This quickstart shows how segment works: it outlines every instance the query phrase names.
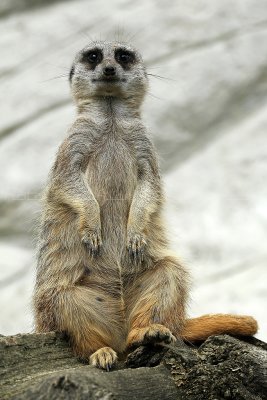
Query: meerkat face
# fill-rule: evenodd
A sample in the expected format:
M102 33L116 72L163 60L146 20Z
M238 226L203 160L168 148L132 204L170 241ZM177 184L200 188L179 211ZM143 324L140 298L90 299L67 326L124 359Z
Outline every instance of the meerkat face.
M70 72L69 78L74 99L78 102L83 102L91 98L102 97L110 97L134 100L138 103L141 103L147 88L147 76L141 56L137 51L128 45L119 43L95 42L85 48L77 54Z

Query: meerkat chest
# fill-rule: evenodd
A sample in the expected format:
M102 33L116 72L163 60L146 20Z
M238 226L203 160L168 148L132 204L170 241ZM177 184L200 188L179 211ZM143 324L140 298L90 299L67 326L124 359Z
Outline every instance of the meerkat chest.
M137 182L137 163L134 152L129 143L118 135L105 135L96 144L91 154L86 171L86 175L88 182L96 197L100 199L102 196L106 199L109 197L123 198L126 196L131 198Z

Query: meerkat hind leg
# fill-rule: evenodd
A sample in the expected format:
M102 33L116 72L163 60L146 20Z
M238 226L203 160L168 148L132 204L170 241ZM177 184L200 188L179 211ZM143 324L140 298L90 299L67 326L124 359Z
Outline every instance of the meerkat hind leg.
M127 341L127 347L130 348L143 344L154 343L152 344L172 343L179 337L184 324L187 289L187 273L184 269L174 257L168 256L156 262L153 268L142 272L135 280L130 283L126 291L127 295L126 302L126 313L128 322L129 330Z
M58 330L66 332L70 338L75 355L88 360L90 364L105 369L109 369L115 364L117 357L116 351L120 352L124 350L125 346L125 330L122 316L121 315L121 303L120 299L115 299L111 294L100 290L100 283L97 279L94 286L91 282L91 287L86 285L86 278L83 284L77 285L64 290L59 293L57 299Z

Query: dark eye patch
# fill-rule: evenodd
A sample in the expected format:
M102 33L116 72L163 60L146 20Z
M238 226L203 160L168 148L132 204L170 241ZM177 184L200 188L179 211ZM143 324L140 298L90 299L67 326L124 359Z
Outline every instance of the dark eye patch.
M98 64L103 60L103 54L101 50L97 48L83 52L83 62L85 62L89 64L93 67L94 67Z
M122 49L117 49L115 52L115 60L124 67L124 66L126 67L135 62L136 58L134 53L128 50L121 48Z

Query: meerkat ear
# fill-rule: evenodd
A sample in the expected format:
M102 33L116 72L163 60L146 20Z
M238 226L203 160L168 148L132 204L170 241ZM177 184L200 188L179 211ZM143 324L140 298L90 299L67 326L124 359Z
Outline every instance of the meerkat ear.
M69 75L69 82L71 83L72 82L72 78L74 74L75 69L74 64L71 68Z

